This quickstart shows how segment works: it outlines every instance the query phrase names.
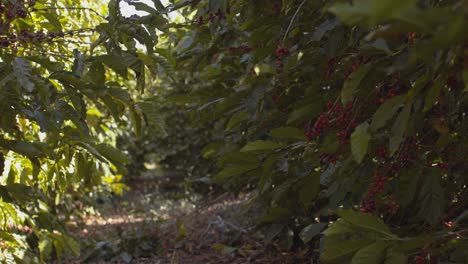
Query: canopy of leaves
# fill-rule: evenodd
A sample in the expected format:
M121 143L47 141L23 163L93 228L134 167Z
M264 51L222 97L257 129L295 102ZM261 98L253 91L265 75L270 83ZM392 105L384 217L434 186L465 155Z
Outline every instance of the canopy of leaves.
M5 261L43 262L52 255L60 258L66 251L79 254L79 247L56 218L58 214L70 215L72 195L81 196L102 187L102 176L124 174L128 158L113 146L119 127L131 126L136 136L146 136L167 147L187 139L173 137L186 128L194 129L197 141L174 152L187 151L193 162L211 160L210 179L230 191L257 189L257 201L263 205L264 216L257 220L263 226L275 225L281 227L268 237L283 239L289 250L296 243L312 243L324 238L321 256L323 263L406 263L408 257L439 260L443 262L466 262L466 211L467 191L466 112L468 81L468 6L464 0L436 1L377 1L365 0L343 1L214 1L210 0L174 1L165 7L157 0L154 7L132 1L125 1L147 14L125 18L120 14L120 0L110 0L107 7L90 4L81 6L77 1L33 1L1 0L0 55L0 96L3 100L0 119L2 170L0 214L5 244L0 245ZM168 15L176 11L180 16L170 23ZM159 129L142 132L146 126ZM177 119L180 129L171 124ZM29 228L18 231L19 224ZM322 231L331 219L333 223Z

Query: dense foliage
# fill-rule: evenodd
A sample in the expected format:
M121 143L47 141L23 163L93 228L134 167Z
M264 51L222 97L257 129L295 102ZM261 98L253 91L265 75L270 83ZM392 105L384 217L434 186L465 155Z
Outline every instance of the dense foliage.
M466 1L368 1L304 1L194 1L185 13L192 23L186 23L168 38L177 56L177 72L187 72L184 78L176 78L170 85L174 87L190 87L190 92L167 98L193 109L193 122L211 131L212 141L199 155L217 160L219 172L213 179L231 191L256 187L258 200L265 205L265 213L258 223L269 227L268 236L277 238L290 248L299 243L314 245L319 238L322 242L321 259L324 263L396 263L436 261L467 262L466 217L466 114L468 75L467 22L468 8ZM328 220L341 219L328 226ZM318 236L325 229L322 239Z
M133 132L125 132L123 138L135 135L137 145L127 144L135 150L145 147L158 153L160 163L183 166L195 179L208 176L215 160L219 171L210 179L230 191L255 190L257 201L265 206L258 225L266 228L268 237L280 239L287 249L304 244L312 253L319 245L321 261L325 263L378 263L435 262L462 263L468 261L466 168L466 118L468 79L468 3L464 0L433 1L429 0L281 1L177 1L166 7L156 0L153 7L133 1L125 1L147 15L125 18L121 15L118 0L111 0L107 8L71 0L53 1L2 0L0 7L0 96L3 100L0 124L2 161L0 246L2 262L43 262L51 256L61 257L66 250L79 254L78 243L67 235L62 222L72 214L74 197L92 196L102 189L122 190L117 180L126 170L127 156L112 146L121 129L132 127ZM173 22L167 22L168 14L177 10L181 16Z
M121 192L123 187L118 181L124 171L128 158L113 146L120 125L129 121L123 113L132 113L134 127L139 130L143 115L135 106L126 87L143 89L145 81L145 67L142 61L157 60L152 50L157 40L156 35L142 34L144 20L126 21L120 14L118 1L110 1L109 7L78 1L42 1L1 0L0 7L0 97L2 101L0 123L0 162L2 174L0 198L0 261L7 263L42 263L51 257L60 258L65 254L79 254L79 243L69 236L63 223L74 213L74 201L83 198L95 199L102 192ZM135 38L147 45L148 55L137 52ZM128 82L129 76L137 82ZM150 68L157 68L157 61Z

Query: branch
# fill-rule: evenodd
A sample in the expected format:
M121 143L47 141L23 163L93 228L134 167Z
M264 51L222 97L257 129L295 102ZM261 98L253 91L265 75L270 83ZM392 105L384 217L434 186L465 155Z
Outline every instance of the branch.
M282 42L284 46L284 43L289 32L290 31L294 21L298 14L300 10L303 6L305 4L306 0L303 0L300 4L293 16L289 24L282 41Z
M54 10L87 10L102 18L106 20L106 18L95 10L91 8L79 7L48 7L44 8L34 8L31 12L41 11Z

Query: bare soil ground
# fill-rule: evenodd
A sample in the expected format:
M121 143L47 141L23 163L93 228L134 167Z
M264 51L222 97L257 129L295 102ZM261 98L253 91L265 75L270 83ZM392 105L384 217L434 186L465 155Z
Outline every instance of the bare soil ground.
M226 263L232 264L251 263L311 263L311 257L299 252L284 252L272 242L268 242L259 232L255 232L253 222L256 212L255 206L249 206L252 194L242 194L237 196L226 194L215 196L208 195L202 200L191 201L185 198L178 198L161 191L161 181L157 179L144 179L130 183L131 191L109 204L102 205L100 216L89 216L70 224L72 232L87 245L78 259L69 259L64 263L143 263L168 264L185 263L189 264Z

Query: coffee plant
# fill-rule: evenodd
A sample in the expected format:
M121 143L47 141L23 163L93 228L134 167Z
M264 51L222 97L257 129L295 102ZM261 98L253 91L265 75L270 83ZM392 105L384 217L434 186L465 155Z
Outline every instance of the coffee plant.
M277 238L287 248L305 245L312 250L320 244L320 261L324 263L463 263L467 261L466 181L466 112L468 81L468 3L464 1L386 1L355 0L351 1L201 1L185 1L188 6L180 11L184 18L176 31L168 32L167 45L176 57L176 79L166 81L170 87L190 87L189 91L167 99L189 107L194 122L220 134L199 155L216 160L219 171L212 179L230 191L255 190L257 201L264 205L264 216L257 220L271 238Z
M2 101L0 120L0 166L2 174L0 190L0 262L5 263L43 263L52 258L60 258L67 254L79 254L80 244L68 234L64 221L75 213L74 200L96 197L102 191L122 192L122 185L117 180L126 172L125 165L128 161L126 155L113 147L120 128L130 121L136 131L140 131L144 115L132 98L130 90L142 91L145 83L145 70L155 73L159 63L165 61L154 52L157 43L156 29L165 30L165 20L161 14L152 14L136 20L125 19L120 13L119 1L110 1L107 7L98 3L74 1L25 0L1 0L0 5L0 97ZM146 45L147 52L143 53L136 48L137 41ZM153 30L151 34L142 27L146 24Z
M270 239L277 239L287 249L303 247L314 253L319 250L322 263L468 263L466 165L466 117L468 81L468 2L464 0L412 0L296 1L189 0L171 1L166 7L158 0L153 0L154 6L134 1L124 1L147 14L122 17L119 0L110 0L107 6L70 0L2 0L0 6L0 96L3 102L0 120L0 165L2 172L0 210L0 257L4 263L40 263L69 253L79 254L79 243L69 236L63 223L73 214L73 201L107 188L120 189L119 182L103 181L126 173L127 156L113 146L118 136L150 137L143 144L181 145L168 164L180 164L190 158L190 164L207 164L206 176L212 173L211 181L233 192L252 191L263 210L258 222ZM176 19L168 19L171 14L178 14ZM153 87L164 87L162 93ZM193 137L197 142L186 142Z

